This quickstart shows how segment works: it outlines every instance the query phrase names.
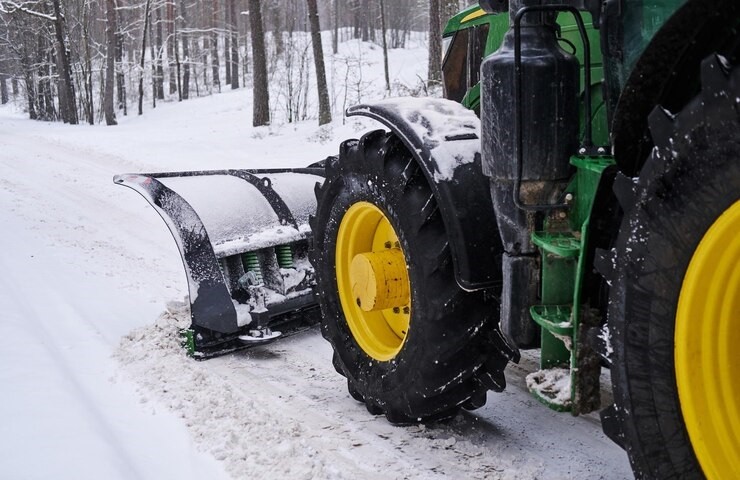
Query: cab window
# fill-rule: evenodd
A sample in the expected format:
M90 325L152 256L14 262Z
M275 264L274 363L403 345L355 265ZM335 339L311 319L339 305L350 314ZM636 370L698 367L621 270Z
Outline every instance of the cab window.
M458 31L451 39L451 44L447 47L442 69L445 93L445 98L458 102L462 101L469 89L476 85L480 78L480 69L485 51L489 28L489 24L483 24L478 26Z
M467 69L468 41L468 29L456 32L448 49L442 67L445 98L458 102L462 101L468 89Z

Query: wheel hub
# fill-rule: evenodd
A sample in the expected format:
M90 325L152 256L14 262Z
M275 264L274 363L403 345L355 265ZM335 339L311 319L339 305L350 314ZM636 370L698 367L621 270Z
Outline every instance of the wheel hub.
M384 310L390 308L399 308L409 303L409 285L408 274L403 254L400 249L394 248L383 251L360 253L353 258L350 268L350 275L352 286L352 291L356 299L357 304L365 312Z
M335 261L338 292L343 314L354 340L367 355L379 361L392 360L401 350L408 334L411 311L410 282L405 254L401 248L398 236L385 213L373 203L362 201L352 205L343 216L337 236Z

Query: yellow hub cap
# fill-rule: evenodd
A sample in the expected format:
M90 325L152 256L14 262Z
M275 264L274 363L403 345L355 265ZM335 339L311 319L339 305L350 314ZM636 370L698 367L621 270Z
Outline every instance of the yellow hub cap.
M675 339L675 366L678 390L682 413L694 451L705 475L710 479L733 479L740 471L740 370L740 200L722 214L703 237L691 260L682 285L677 309Z
M342 308L350 330L358 345L371 357L380 361L390 360L398 354L408 333L411 304L407 264L396 233L385 214L376 206L368 202L359 202L352 205L344 215L339 228L336 246L336 267L338 292Z

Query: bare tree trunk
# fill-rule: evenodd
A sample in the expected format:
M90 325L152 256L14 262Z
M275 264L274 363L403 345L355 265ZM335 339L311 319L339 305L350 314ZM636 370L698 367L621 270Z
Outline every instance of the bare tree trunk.
M231 66L231 32L230 30L231 26L229 0L224 0L224 52L225 74L225 80L227 85L230 85L232 81L231 79L232 75Z
M39 36L37 44L37 57L35 62L38 67L38 72L39 80L36 92L37 112L38 110L40 120L53 121L59 120L54 104L54 99L51 90L50 79L57 75L54 70L55 60L51 54L47 57L46 53L49 49L47 47L44 36Z
M429 15L429 48L428 81L429 86L441 84L441 32L442 32L440 20L440 0L430 0Z
M7 104L9 101L8 89L7 84L7 75L4 73L0 73L0 104Z
M333 18L334 16L334 25L332 41L332 50L335 55L338 53L338 48L339 38L338 40L339 32L339 0L333 0L334 13Z
M221 91L219 54L218 47L218 34L215 30L217 26L217 13L219 0L213 0L212 4L213 8L211 20L211 25L213 30L211 34L211 46L212 50L211 54L212 70L213 84L217 87L219 92Z
M182 91L181 95L182 99L189 99L190 77L190 39L189 34L181 34L181 40L184 59L182 83ZM180 0L180 8L182 23L182 30L186 30L188 26L188 21L186 0Z
M361 8L359 0L352 0L351 4L351 8L353 13L353 38L357 39L361 38L361 23L360 8Z
M254 67L253 72L253 126L261 126L270 124L269 98L269 94L267 78L267 66L262 19L260 4L260 0L249 0L249 5L253 58Z
M29 70L25 75L25 82L27 98L29 117L32 121L38 119L38 114L35 105L34 99L36 96L36 88L32 74Z
M176 84L178 96L178 101L183 101L181 78L181 64L179 54L179 47L177 43L177 29L175 26L174 42L174 50L176 70Z
M144 90L143 83L146 48L146 40L150 17L150 4L151 0L147 0L145 4L144 20L144 24L142 36L142 43L140 63L139 86L138 114L143 115L143 102Z
M162 57L163 53L163 47L162 49L163 39L162 17L161 6L156 9L155 17L157 22L156 29L156 47L155 49L157 58L156 71L156 98L159 100L164 100L164 73Z
M319 97L319 125L323 125L331 122L331 110L329 100L325 69L319 17L317 5L317 0L307 0L310 26L316 72L318 93Z
M390 86L389 71L388 56L388 52L386 36L386 22L385 13L384 0L379 0L380 12L381 26L382 42L384 63L384 67L386 87L386 91L390 94L391 87Z
M114 104L115 60L117 23L116 20L116 4L115 0L106 0L106 75L103 107L107 126L117 125Z
M83 6L83 37L85 60L84 76L85 94L85 111L88 123L94 126L94 107L93 94L92 71L92 62L90 50L89 19L89 4L85 3Z
M174 11L175 7L172 0L166 3L167 23L167 30L168 34L167 39L167 50L169 77L169 94L171 95L178 92L179 76L179 68L175 62L177 56L176 52L178 48L176 40L176 34L175 15Z
M236 0L229 0L231 41L231 89L239 89L239 54L238 31L238 14L236 6Z
M62 119L64 123L77 124L78 122L75 91L71 76L71 70L69 54L65 44L64 33L64 17L61 11L60 0L53 0L52 3L54 10L55 19L53 23L55 28L57 65L60 80L59 87L59 100Z
M127 114L127 104L125 80L123 70L123 53L124 45L123 34L117 26L116 37L115 59L116 67L116 82L118 109L122 109L125 117ZM117 15L117 24L120 19Z
M157 98L157 65L155 47L154 24L151 17L153 17L150 10L149 44L151 64L151 70L152 100L152 108L156 108Z
M285 49L284 41L283 36L283 26L282 17L284 14L280 8L274 8L272 12L273 20L273 35L275 44L276 54L279 56L283 54Z

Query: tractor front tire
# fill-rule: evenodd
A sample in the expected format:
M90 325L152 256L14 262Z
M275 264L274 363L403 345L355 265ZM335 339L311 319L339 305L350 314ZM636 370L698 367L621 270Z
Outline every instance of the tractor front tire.
M435 197L421 169L404 145L395 135L379 130L342 144L339 156L326 160L326 181L317 190L317 215L310 220L313 233L312 261L316 270L319 300L323 314L321 332L334 348L333 366L347 379L350 396L364 403L372 414L384 414L391 423L406 424L438 420L451 417L462 407L473 409L484 405L487 390L504 388L503 370L511 352L498 329L498 303L490 291L465 292L455 283L449 242ZM388 266L383 272L394 285L389 297L370 298L356 293L357 277L353 269L381 258ZM391 302L372 311L366 311L368 301L382 302Z

